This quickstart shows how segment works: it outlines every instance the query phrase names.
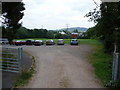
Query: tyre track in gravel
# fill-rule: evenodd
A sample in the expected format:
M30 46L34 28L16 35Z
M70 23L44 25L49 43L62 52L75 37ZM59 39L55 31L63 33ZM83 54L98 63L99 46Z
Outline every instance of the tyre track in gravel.
M29 84L24 87L25 88L99 88L101 87L100 82L96 77L94 73L94 70L92 66L88 61L86 57L92 50L92 49L90 46L86 45L73 46L69 45L59 46L56 45L52 46L44 46L46 45L38 47L32 46L28 46L24 47L25 51L29 52L32 55L36 57L36 73L32 79L29 83Z

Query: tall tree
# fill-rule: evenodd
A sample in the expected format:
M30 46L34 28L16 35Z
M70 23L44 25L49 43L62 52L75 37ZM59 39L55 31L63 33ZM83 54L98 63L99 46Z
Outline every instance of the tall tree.
M103 2L100 6L100 10L94 9L95 10L90 12L85 16L90 17L90 21L95 21L93 22L97 23L95 27L96 27L96 35L98 38L99 36L101 40L103 40L105 47L107 52L109 52L113 51L114 47L114 43L116 42L116 38L119 38L118 35L116 35L116 27L117 29L120 24L118 18L120 14L118 13L120 13L119 8L119 3L117 2ZM117 34L118 34L120 33L118 30Z
M23 10L25 10L24 5L22 2L2 2L2 16L1 17L3 20L2 24L3 22L3 37L5 33L6 34L6 38L8 38L10 45L12 42L12 41L15 37L15 33L16 33L18 28L20 28L22 23L19 22L22 18L24 15Z

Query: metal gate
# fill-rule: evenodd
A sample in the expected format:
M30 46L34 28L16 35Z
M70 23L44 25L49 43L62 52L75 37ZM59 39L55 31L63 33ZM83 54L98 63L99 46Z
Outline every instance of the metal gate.
M2 48L0 52L0 70L5 71L11 72L15 72L18 73L22 71L22 64L23 54L22 56L23 51L22 48L14 48L0 47Z

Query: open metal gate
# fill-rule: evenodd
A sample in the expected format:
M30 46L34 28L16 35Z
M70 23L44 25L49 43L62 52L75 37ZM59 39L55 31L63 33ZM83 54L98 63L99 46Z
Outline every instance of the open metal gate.
M15 72L18 73L22 71L22 64L23 56L23 52L22 48L13 48L5 47L1 47L2 49L0 51L0 70L5 71L11 72Z

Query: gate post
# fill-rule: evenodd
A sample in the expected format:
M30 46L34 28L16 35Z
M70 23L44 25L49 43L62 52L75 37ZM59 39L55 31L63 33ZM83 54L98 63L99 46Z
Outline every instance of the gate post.
M19 72L22 72L22 66L23 54L23 49L22 48L18 48L18 58L19 68Z
M119 52L118 61L118 80L120 80L120 54Z
M114 80L114 81L118 79L118 70L119 66L118 68L119 62L119 53L114 53L113 60L112 75L112 80Z

